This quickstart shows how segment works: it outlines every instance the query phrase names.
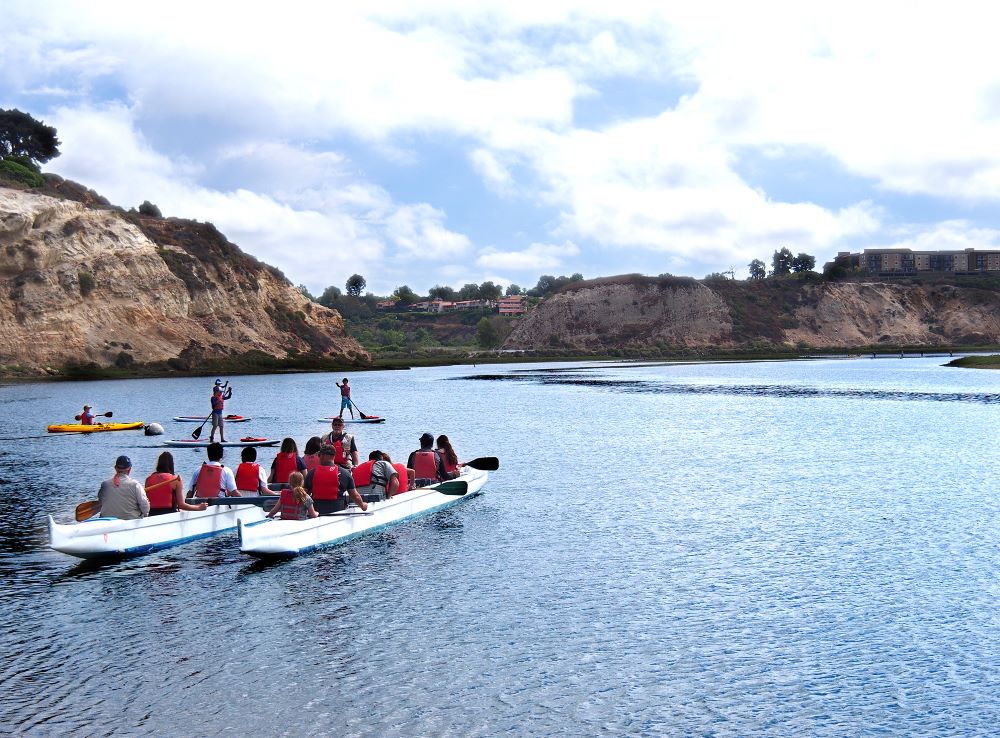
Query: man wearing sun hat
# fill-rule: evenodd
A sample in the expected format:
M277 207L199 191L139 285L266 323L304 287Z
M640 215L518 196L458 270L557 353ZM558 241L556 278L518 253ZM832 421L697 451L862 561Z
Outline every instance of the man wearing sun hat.
M149 515L150 504L142 484L129 476L132 468L132 463L128 456L120 455L115 461L115 475L110 479L102 482L98 495L102 517L113 517L125 520L137 519Z

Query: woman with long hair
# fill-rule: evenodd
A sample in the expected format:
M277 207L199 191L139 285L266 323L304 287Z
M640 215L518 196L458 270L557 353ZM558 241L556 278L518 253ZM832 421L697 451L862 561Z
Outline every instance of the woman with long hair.
M321 439L317 436L312 436L306 443L303 456L302 458L307 470L311 470L318 466L318 455L321 444Z
M318 517L312 499L304 487L304 476L297 471L290 474L288 480L288 488L282 490L279 502L266 515L270 518L280 512L282 520L303 520Z
M307 468L304 461L298 454L297 444L293 438L287 436L282 442L280 449L275 459L272 463L270 474L268 478L268 483L283 484L288 483L290 474L296 471L305 472Z
M147 477L145 483L146 493L150 503L150 515L166 514L180 510L205 510L208 505L204 502L194 505L187 503L184 498L183 484L179 475L175 474L174 460L171 452L165 451L159 455L155 472Z
M448 478L452 479L459 476L459 468L465 465L459 461L459 460L447 436L442 434L437 437L437 447L436 451L442 459L443 465Z

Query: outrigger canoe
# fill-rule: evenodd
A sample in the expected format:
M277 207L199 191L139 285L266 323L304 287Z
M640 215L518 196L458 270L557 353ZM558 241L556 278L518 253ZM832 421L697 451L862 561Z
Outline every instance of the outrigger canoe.
M63 432L78 432L85 433L142 429L145 425L143 421L134 421L136 422L116 423L97 423L89 425L77 424L54 424L47 427L48 432L52 433Z
M86 559L114 559L138 556L198 539L232 530L240 523L252 524L264 520L264 512L258 505L215 505L203 511L183 511L132 520L104 517L98 517L72 524L60 524L50 515L48 519L50 545L53 550Z
M193 422L204 423L206 420L206 416L176 416L172 419L177 422ZM250 421L253 418L239 415L227 415L223 418L226 423L237 423Z
M343 420L345 424L354 423L366 423L370 424L377 423L383 423L387 419L376 416L368 416L365 418L352 419L348 418ZM325 418L320 418L318 422L330 423L337 415Z
M479 494L488 477L488 472L466 467L467 472L456 479L399 494L385 501L369 503L367 513L353 506L344 511L300 521L272 519L258 525L238 524L241 552L258 557L289 557L326 546L338 544L371 533L453 506Z
M246 437L237 441L230 441L222 442L221 445L225 447L269 446L277 445L280 441L278 439L256 438ZM205 439L171 439L164 442L164 446L177 447L192 447L197 448L210 446L210 441Z

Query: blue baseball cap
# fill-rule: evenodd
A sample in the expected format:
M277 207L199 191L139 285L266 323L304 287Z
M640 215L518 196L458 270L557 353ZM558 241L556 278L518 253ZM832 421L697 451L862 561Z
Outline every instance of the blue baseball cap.
M121 455L116 459L115 466L116 469L128 469L132 467L132 463L129 457L125 455Z

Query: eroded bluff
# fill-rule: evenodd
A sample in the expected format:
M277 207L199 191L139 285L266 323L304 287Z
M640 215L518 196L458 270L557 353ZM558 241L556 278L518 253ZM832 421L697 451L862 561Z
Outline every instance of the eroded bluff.
M0 187L0 373L30 374L90 362L103 366L170 362L169 367L192 371L209 361L259 353L278 358L313 356L348 364L370 363L368 352L346 334L340 314L309 301L278 271L245 254L209 224L176 219L146 218L82 202Z
M599 352L632 348L642 350L805 348L827 349L878 346L935 346L993 344L1000 342L1000 281L983 279L965 285L943 283L907 284L876 282L843 282L768 280L759 282L703 281L681 278L651 278L631 275L575 283L543 302L521 320L505 342L503 348L540 351L559 349Z

